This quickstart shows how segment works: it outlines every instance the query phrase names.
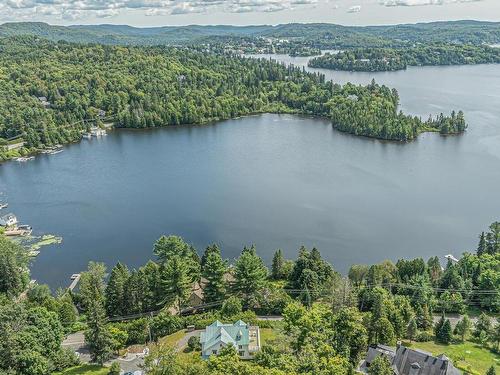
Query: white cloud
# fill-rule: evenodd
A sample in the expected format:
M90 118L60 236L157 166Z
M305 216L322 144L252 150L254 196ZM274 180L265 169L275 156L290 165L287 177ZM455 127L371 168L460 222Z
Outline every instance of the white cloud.
M448 4L459 3L478 2L483 0L382 0L380 4L387 6L418 6L439 5L443 5Z
M319 0L191 0L187 1L179 0L0 0L0 5L19 18L34 16L50 16L71 21L92 16L102 18L115 16L126 10L142 10L146 16L160 16L218 11L234 13L255 12L274 12L301 7L309 7L316 4Z

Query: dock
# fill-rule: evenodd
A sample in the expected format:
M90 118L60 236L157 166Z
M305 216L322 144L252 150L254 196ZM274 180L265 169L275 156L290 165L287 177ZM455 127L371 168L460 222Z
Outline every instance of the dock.
M73 291L77 285L81 277L81 274L73 274L70 279L73 280L68 288L71 291Z

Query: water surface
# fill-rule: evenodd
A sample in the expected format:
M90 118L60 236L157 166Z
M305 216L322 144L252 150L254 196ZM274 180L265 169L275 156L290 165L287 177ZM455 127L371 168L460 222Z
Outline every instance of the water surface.
M374 74L322 71L337 82L368 83L373 78L399 90L404 111L421 116L463 108L470 126L464 136L444 137L437 134L424 134L414 143L400 144L356 137L334 131L327 120L285 115L253 116L200 127L176 127L143 131L119 130L100 140L85 141L67 147L63 153L51 156L41 155L31 162L21 164L13 162L0 165L0 191L20 220L33 226L36 233L51 233L63 236L63 244L44 248L32 266L33 277L54 287L69 285L69 275L85 268L89 260L104 261L110 266L120 260L135 268L151 258L152 243L162 234L179 234L201 250L210 242L220 243L225 258L234 259L245 245L255 243L260 254L269 263L275 248L282 248L288 257L295 257L299 245L316 246L339 271L345 272L352 263L368 263L392 259L460 253L476 246L476 235L500 216L500 65L413 68L406 71ZM306 64L307 58L277 57L297 65Z

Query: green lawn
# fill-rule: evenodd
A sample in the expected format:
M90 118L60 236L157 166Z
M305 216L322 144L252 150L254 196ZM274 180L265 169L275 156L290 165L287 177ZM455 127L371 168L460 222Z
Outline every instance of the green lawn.
M265 344L270 341L275 339L277 337L278 333L275 329L269 328L261 328L260 331L261 345Z
M452 360L457 368L468 371L473 374L484 375L491 365L496 364L497 374L500 369L500 355L494 354L490 350L483 348L479 345L472 342L467 341L464 343L460 343L449 345L444 345L433 342L414 342L409 346L423 350L431 353L434 355L438 355L443 353ZM410 344L406 342L405 345Z
M186 335L186 331L183 329L172 334L161 338L159 341L161 343L165 343L171 346L175 347L178 342Z
M89 375L107 375L110 369L96 365L82 365L80 366L79 366L67 369L61 372L54 373L53 375L78 375L82 374Z

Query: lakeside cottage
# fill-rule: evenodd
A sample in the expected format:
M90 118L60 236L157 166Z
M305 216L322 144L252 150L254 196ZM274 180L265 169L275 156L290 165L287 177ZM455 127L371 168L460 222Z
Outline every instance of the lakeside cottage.
M202 348L202 357L206 359L213 355L217 355L224 346L231 345L235 347L240 358L245 359L251 359L255 353L260 350L260 332L258 326L251 326L241 320L238 321L233 324L223 324L218 320L206 327L205 331L201 332L200 341Z
M16 225L18 221L15 215L11 213L5 215L0 217L0 226L8 227Z
M378 356L385 356L390 362L395 375L462 375L461 371L454 367L452 361L443 354L438 356L434 356L430 353L417 349L412 349L398 343L396 349L388 346L378 344L369 347L365 361L361 365L359 369L361 373L367 374L371 364Z

